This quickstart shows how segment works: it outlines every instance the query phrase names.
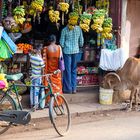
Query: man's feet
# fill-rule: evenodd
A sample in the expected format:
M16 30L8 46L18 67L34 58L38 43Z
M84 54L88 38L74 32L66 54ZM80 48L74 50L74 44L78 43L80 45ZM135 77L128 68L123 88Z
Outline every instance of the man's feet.
M64 94L72 94L72 92L69 92L63 91Z
M76 94L76 90L75 90L71 92L73 93L71 94Z

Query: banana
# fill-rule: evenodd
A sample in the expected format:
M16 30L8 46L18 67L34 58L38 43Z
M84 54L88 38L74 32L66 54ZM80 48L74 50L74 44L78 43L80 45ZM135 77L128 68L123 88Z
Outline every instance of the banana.
M60 15L59 11L49 10L49 18L51 22L53 22L57 23L60 19L59 15Z
M67 13L68 13L69 8L69 4L64 2L60 2L59 5L61 11Z

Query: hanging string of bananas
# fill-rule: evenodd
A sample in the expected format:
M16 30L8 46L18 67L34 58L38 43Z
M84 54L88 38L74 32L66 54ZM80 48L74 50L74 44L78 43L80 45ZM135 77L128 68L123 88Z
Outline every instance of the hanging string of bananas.
M17 24L21 24L22 25L25 21L26 20L24 16L25 16L25 11L24 6L18 6L13 10L14 18Z
M69 10L69 4L64 2L60 2L58 5L61 12L62 10L62 23L64 26L64 13L66 13L67 14Z
M105 10L103 9L98 9L100 10L95 10L95 11L92 17L93 21L93 25L92 23L91 28L97 32L97 33L101 33L103 30L102 26L105 18Z
M40 13L42 12L44 3L44 0L35 0L31 2L29 13L31 15L34 17L34 22L35 20L35 19L37 16L40 23Z
M79 25L84 32L89 32L90 26L89 28L91 20L92 16L93 15L85 12L80 16L80 25Z
M69 30L73 30L75 25L79 24L78 23L79 16L78 13L74 12L71 12L69 15L68 26Z
M103 25L102 37L106 39L112 39L113 37L112 32L111 34L113 24L112 23L112 18L105 18Z
M55 11L52 9L50 10L49 11L49 18L52 23L57 23L60 19L59 15L60 17L60 15L59 11Z

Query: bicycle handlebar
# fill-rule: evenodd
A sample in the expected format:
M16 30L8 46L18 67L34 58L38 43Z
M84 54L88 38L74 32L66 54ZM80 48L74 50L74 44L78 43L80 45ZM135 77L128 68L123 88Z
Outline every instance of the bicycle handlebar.
M31 76L31 78L46 77L47 76L48 77L52 75L55 75L61 72L59 69L57 70L52 73L47 74L43 75L39 75Z

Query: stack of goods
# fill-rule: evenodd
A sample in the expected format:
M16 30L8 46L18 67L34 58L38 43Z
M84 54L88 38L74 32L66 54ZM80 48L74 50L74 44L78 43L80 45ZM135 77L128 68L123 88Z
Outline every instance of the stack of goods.
M85 12L80 16L80 25L81 29L85 32L89 32L90 26L89 28L91 20L92 16L93 15Z
M77 69L77 74L88 74L88 71L85 66L79 66Z
M93 15L95 11L96 10L98 10L94 7L87 7L89 8L85 11L88 13Z
M71 12L69 15L68 25L69 29L70 30L74 29L74 26L78 24L78 20L79 16L78 13L74 12Z
M18 45L17 43L17 48L20 50L22 50L24 54L28 54L29 52L29 51L33 49L33 46L29 44L25 43L19 43Z
M103 25L102 37L106 39L112 39L113 36L111 32L112 30L112 18L105 18Z
M80 85L84 86L89 85L98 85L98 77L95 73L94 75L89 75L77 76L77 84Z
M77 74L79 75L92 74L97 74L98 72L98 67L91 67L79 66L77 69Z
M101 33L103 30L102 26L104 21L105 15L105 10L103 9L98 9L100 10L95 10L95 11L92 18L93 20L93 25L92 23L91 27L94 31L95 29L97 33Z

